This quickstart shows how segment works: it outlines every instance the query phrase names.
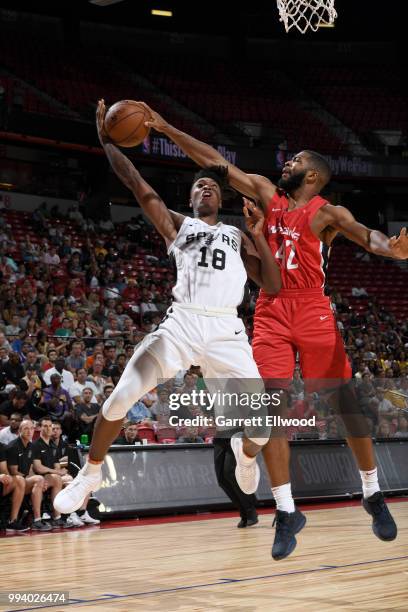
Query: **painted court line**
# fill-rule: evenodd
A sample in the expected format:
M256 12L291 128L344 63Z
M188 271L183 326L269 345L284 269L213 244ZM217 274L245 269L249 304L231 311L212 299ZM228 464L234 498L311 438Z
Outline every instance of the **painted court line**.
M319 568L299 570L268 575L251 577L239 579L227 578L222 578L215 582L176 587L165 589L159 589L151 591L132 593L123 595L109 594L102 594L99 598L90 599L72 598L63 606L74 606L80 604L88 604L119 599L127 599L151 595L192 590L202 588L219 586L234 583L242 583L259 580L263 580L285 576L319 573L318 572L335 570L363 566L379 563L408 559L408 555L403 556L372 560L334 566L320 566ZM51 604L53 605L18 609L14 608L4 612L27 612L33 610L39 610L58 607L61 608L61 604Z

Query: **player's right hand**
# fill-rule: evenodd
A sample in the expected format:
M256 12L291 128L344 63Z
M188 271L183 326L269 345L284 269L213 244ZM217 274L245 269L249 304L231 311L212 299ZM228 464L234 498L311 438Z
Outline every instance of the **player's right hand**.
M109 138L104 126L104 121L106 113L106 107L103 99L99 99L96 112L96 121L98 136L102 146L106 143L109 142Z
M391 252L391 256L397 259L408 259L408 238L407 229L405 226L400 232L399 236L394 236L389 239L389 247Z
M265 219L263 211L259 208L251 201L244 197L242 202L244 202L243 211L245 218L246 225L249 232L256 238L263 234L263 230L264 224Z
M150 108L146 103L140 101L139 104L141 104L149 115L149 120L145 121L145 126L150 128L154 128L157 132L165 132L170 127L168 123L155 111Z

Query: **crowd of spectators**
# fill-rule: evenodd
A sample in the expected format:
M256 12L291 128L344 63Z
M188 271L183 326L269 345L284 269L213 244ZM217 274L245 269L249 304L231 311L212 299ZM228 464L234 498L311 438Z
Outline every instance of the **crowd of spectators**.
M140 216L125 224L113 224L110 218L97 222L85 218L79 207L74 206L64 218L56 209L42 205L28 218L2 210L0 214L0 425L0 444L7 445L51 438L51 428L56 427L64 444L89 444L95 421L103 403L113 390L139 341L157 326L171 301L174 273L159 237ZM332 290L331 299L352 365L358 396L374 437L408 437L408 321L400 321L367 294L365 312L354 311L347 298ZM175 390L179 393L205 388L199 366L193 366L186 372L180 372L176 379L159 386L130 407L118 444L211 442L215 434L215 427L173 427L169 425L169 395ZM288 431L289 438L310 437L332 439L343 437L344 432L324 397L305 391L301 373L297 370L290 389L289 416L300 418L317 417L314 431L297 428ZM39 490L50 490L52 498L66 475L59 462L55 460L57 473L44 476L34 462L27 473L3 474L0 478L34 478L27 490L38 510ZM256 295L255 288L251 287L241 311L250 338ZM187 417L205 414L205 407L192 406L186 409ZM12 484L3 482L3 489L8 491ZM16 492L22 483L13 485Z

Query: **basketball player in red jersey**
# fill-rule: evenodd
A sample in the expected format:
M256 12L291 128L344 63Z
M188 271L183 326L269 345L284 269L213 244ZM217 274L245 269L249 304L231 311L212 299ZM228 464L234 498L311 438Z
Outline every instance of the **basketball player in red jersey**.
M408 259L408 238L406 228L402 229L399 236L390 238L376 230L372 230L359 223L345 207L333 205L318 195L331 178L331 170L323 156L312 151L302 151L285 164L278 187L264 176L247 174L231 164L215 149L174 128L146 105L152 118L145 124L165 134L199 165L204 166L225 164L228 168L230 184L241 193L258 201L266 214L265 231L270 247L281 266L282 290L274 296L261 292L256 308L254 327L253 352L258 367L267 387L272 390L285 388L293 375L297 352L299 356L303 377L310 388L336 388L335 395L348 433L347 441L356 459L362 480L364 509L373 516L372 527L375 535L383 540L394 540L397 534L397 528L380 491L372 441L350 381L352 373L328 298L324 294L325 277L329 251L336 234L340 233L373 254L399 259ZM304 527L305 517L295 507L291 491L289 472L289 446L285 435L274 435L262 449L277 506L275 538L272 551L273 559L283 559L293 551L296 545L295 535ZM247 439L233 439L231 443L238 463L237 479L240 485L239 471L241 466L248 473L255 462L255 456L261 449ZM246 493L254 493L258 484L254 467L252 485L245 488Z

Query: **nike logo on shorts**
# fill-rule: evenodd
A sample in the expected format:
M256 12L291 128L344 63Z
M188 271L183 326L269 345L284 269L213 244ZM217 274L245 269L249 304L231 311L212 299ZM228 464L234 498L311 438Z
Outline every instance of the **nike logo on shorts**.
M238 330L240 331L236 331L234 332L236 336L237 335L240 334L242 331L243 330Z
M320 316L320 320L322 321L328 318L329 315L324 315L326 316Z

